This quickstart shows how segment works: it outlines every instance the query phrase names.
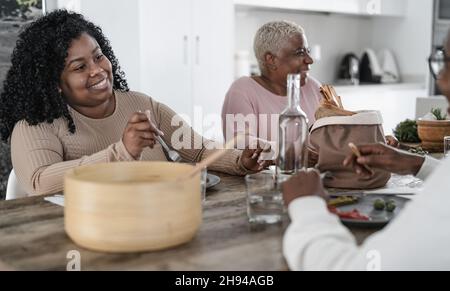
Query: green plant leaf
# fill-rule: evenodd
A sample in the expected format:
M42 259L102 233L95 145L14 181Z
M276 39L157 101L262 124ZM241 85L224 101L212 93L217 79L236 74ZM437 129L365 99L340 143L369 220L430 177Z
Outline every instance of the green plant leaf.
M394 134L397 139L401 142L417 143L421 141L418 135L417 129L417 125L416 121L408 119L404 121L399 123L393 131Z
M445 120L447 117L447 115L443 115L442 112L443 111L439 108L432 108L431 111L431 113L435 116L437 120Z

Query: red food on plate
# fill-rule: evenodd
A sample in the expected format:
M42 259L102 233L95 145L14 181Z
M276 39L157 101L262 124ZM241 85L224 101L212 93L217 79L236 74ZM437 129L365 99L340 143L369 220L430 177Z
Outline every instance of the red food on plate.
M339 211L337 208L333 207L328 207L329 211L339 216L340 218L345 219L350 219L367 221L371 219L369 217L365 215L360 213L357 209L353 209L352 211L342 212L344 211Z

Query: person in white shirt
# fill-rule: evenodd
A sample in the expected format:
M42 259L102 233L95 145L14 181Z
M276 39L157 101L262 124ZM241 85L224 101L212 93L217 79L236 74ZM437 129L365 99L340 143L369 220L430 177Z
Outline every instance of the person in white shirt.
M338 217L328 211L325 199L327 195L317 171L311 169L300 173L290 179L282 185L284 199L292 222L286 231L283 241L283 252L290 270L450 270L450 158L441 162L430 157L423 157L398 150L383 144L359 145L358 147L363 157L349 156L342 162L346 166L352 166L357 174L365 176L370 175L362 165L382 169L398 174L411 174L425 180L423 191L410 202L406 206L394 221L382 230L371 236L359 247L349 230L340 223ZM450 43L448 40L444 51L438 52L430 58L430 67L440 89L450 103L450 58L446 52L450 52Z

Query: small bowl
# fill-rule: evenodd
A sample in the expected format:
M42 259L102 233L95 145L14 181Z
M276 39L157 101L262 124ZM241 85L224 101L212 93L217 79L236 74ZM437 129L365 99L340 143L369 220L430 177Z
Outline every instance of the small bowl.
M443 141L445 136L450 136L450 120L418 120L417 123L418 135L422 142L422 149L433 152L442 152L444 147L444 143Z
M176 246L190 241L196 234L200 226L202 218L200 183L200 173L190 178L185 175L194 167L186 164L162 162L116 162L118 163L98 164L78 167L68 171L65 177L64 193L65 197L65 230L69 237L77 244L88 249L106 252L136 252L160 250Z

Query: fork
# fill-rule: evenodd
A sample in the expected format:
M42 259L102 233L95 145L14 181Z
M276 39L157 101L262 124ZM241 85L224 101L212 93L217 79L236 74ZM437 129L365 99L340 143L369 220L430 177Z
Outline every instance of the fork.
M174 150L171 150L168 146L160 136L156 136L156 139L161 145L165 151L170 160L174 162L180 162L182 159L180 155Z
M160 143L164 150L167 157L173 162L180 162L182 159L180 155L175 151L169 148L168 146L160 136L155 136L156 140ZM145 113L147 117L149 122L151 123L150 112L149 110L146 110ZM140 109L138 112L142 113L142 111Z

